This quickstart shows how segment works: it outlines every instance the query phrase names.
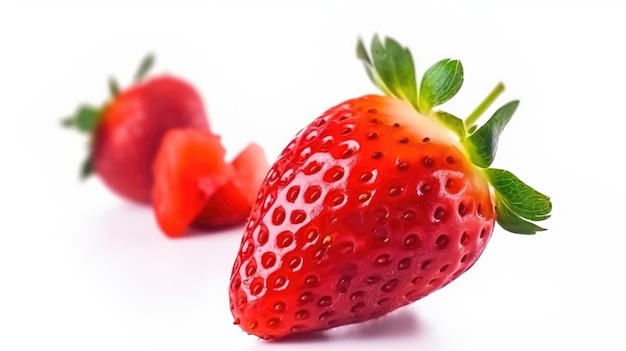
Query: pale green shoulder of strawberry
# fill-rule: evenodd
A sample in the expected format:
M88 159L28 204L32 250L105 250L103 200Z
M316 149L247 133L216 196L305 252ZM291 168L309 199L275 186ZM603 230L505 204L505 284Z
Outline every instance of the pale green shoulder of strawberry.
M410 51L392 38L387 37L381 40L376 34L372 40L369 54L361 39L357 45L357 56L362 62L371 81L385 94L407 101L421 114L435 118L458 136L460 141L472 163L478 167L492 187L495 195L497 222L502 228L513 233L532 234L545 229L534 223L549 218L552 208L550 198L529 186L509 171L490 167L494 160L500 135L518 107L519 101L511 101L498 108L483 125L479 126L475 123L504 90L504 85L500 82L478 106L473 112L463 119L441 110L434 108L450 100L460 89L463 83L463 66L459 60L445 59L436 63L426 70L418 83L416 76L414 62Z

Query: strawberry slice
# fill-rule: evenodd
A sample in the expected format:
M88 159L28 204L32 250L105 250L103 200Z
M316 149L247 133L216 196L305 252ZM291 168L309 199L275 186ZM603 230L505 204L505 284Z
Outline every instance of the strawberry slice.
M216 193L221 186L232 180L235 174L233 167L224 161L225 151L221 143L221 138L205 130L183 129L175 129L170 131L165 135L155 159L154 166L155 181L153 191L153 208L158 224L165 234L171 237L178 237L183 235L189 225L202 210L209 198Z
M261 147L257 144L251 143L233 160L231 164L235 172L234 178L223 186L209 199L201 213L196 217L192 224L195 227L201 229L211 229L227 227L242 224L248 219L253 201L269 168L269 164Z

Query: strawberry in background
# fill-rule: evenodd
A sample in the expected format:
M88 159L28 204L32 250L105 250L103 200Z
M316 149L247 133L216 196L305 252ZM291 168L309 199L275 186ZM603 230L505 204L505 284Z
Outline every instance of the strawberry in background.
M64 120L64 125L76 129L87 134L89 138L89 150L82 167L81 176L85 178L95 173L111 191L128 200L144 204L151 204L153 177L152 163L164 134L175 128L188 128L209 130L209 123L201 97L193 86L181 78L165 74L147 78L147 74L154 62L154 57L149 54L141 64L130 86L122 90L114 79L109 82L111 97L102 106L81 105L74 115Z
M89 153L83 164L81 174L83 178L95 174L115 193L128 200L139 203L152 205L159 228L169 237L179 237L189 233L190 226L202 230L214 230L242 224L247 220L252 202L269 167L262 149L257 143L250 143L231 163L225 160L226 152L221 142L221 137L210 130L207 114L199 93L186 81L170 75L161 75L146 79L146 74L154 62L153 56L148 56L141 64L130 87L122 91L114 80L110 81L111 98L101 107L81 105L74 115L64 120L64 125L76 129L89 135Z

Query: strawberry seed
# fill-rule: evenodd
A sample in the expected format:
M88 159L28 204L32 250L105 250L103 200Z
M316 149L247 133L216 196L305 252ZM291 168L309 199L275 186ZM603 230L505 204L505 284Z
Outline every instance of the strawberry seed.
M282 313L285 311L286 305L284 302L280 301L279 301L274 304L274 311L279 312L277 313Z
M326 311L319 315L318 319L321 321L325 321L329 319L332 316L333 312L331 311Z
M313 294L310 292L303 292L299 297L299 301L301 304L305 304L311 302L313 298Z
M464 203L460 203L458 206L458 214L462 217L466 215L467 211L466 205Z
M311 186L305 191L304 195L304 199L306 203L312 203L316 201L321 197L322 191L320 187L318 186Z
M434 163L434 160L427 156L425 156L422 161L423 165L428 168L433 167Z
M388 298L383 298L378 301L377 300L377 305L381 306L386 304L389 303L390 299Z
M450 240L449 236L443 234L439 236L438 236L435 242L435 245L437 249L443 249L448 245Z
M327 307L331 305L332 303L332 299L329 295L325 295L318 300L318 306L323 307Z
M316 287L319 281L318 277L315 275L310 275L305 278L304 285L309 288L313 288Z
M307 319L309 316L309 311L305 309L303 309L298 311L297 311L295 315L295 318L300 320Z
M390 280L381 287L381 291L387 293L392 292L396 287L398 283L398 279L394 279L396 278Z
M438 222L442 220L445 214L445 210L443 208L439 207L437 207L434 213L433 217L436 222Z
M304 211L300 210L295 210L291 213L290 218L291 223L295 224L299 224L303 222L306 218L306 214Z
M421 241L417 235L415 234L410 234L405 237L404 243L404 247L407 249L413 250L419 248L421 245Z
M351 294L350 298L353 302L354 301L363 297L364 293L363 291L357 291L352 294Z
M336 287L336 291L339 293L344 294L348 291L352 277L349 275L343 275L339 280Z
M358 199L360 202L364 202L368 200L370 197L370 193L368 192L363 193L359 194Z
M285 231L278 234L277 239L277 244L279 248L285 248L289 246L293 243L293 235L290 231Z
M286 200L291 203L294 203L296 200L299 194L300 190L300 186L296 186L298 185L291 187L288 191L286 196Z
M461 236L461 237L460 241L461 245L466 245L469 241L469 235L465 232L463 232Z
M268 326L273 329L275 329L279 327L280 325L280 320L276 318L273 318L268 321Z
M400 260L397 267L399 271L400 270L403 270L409 268L411 264L411 258L405 258L401 260Z
M301 268L302 264L302 258L299 256L295 256L289 260L289 266L294 272L299 270Z
M324 174L323 180L329 183L338 181L343 178L344 174L344 169L339 166L335 166L331 168Z
M376 284L377 283L381 280L380 276L369 276L365 278L364 283L370 285Z
M265 252L267 253L263 254L261 261L263 266L266 268L271 268L276 262L276 255L272 252Z
M274 210L272 218L272 223L277 226L282 224L284 222L286 214L285 211L281 205Z
M359 302L351 308L351 312L353 313L357 313L365 307L365 303L363 302Z
M381 254L376 258L375 263L376 265L381 266L389 264L391 260L391 256L388 254Z

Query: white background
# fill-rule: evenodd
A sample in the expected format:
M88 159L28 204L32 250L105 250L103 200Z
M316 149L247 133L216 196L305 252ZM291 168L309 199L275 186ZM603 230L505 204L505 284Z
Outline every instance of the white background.
M624 44L626 8L621 1L521 1L517 2L381 1L278 1L170 2L142 1L65 2L1 1L0 13L0 349L5 350L327 350L344 350L354 347L364 350L624 350L625 290L623 286L625 234L624 131L626 84ZM151 50L157 54L156 72L170 72L190 80L203 95L214 131L222 135L230 158L250 141L261 143L272 160L299 129L326 109L346 99L375 91L353 53L358 35L369 41L373 32L394 37L411 48L420 72L442 57L461 58L465 68L465 86L447 109L459 115L467 114L500 79L508 86L499 103L520 98L521 106L503 134L495 166L505 168L553 198L553 217L545 223L549 230L535 236L513 235L498 228L481 259L469 272L444 289L380 320L341 328L317 336L280 343L262 341L232 325L227 293L229 274L241 236L241 228L179 240L168 240L160 233L149 208L129 204L111 194L97 178L79 183L77 173L86 140L74 132L60 129L58 121L82 102L102 103L107 95L106 80L113 75L126 85L141 58Z

